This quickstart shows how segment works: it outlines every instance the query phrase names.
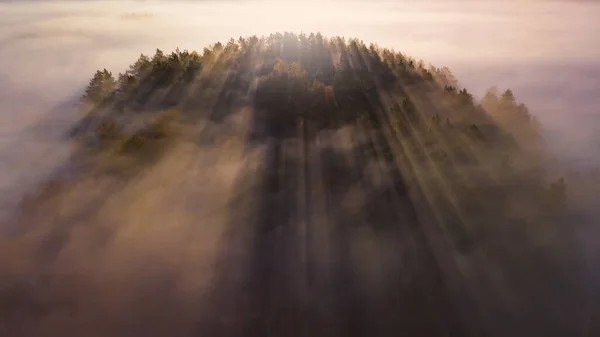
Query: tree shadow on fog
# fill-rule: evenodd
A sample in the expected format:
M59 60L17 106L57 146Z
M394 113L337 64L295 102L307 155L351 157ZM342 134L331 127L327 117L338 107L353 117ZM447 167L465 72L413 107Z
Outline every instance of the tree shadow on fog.
M241 335L250 336L283 335L288 336L395 336L402 334L430 336L466 336L467 332L457 315L437 262L420 229L416 212L402 182L402 176L396 167L390 172L378 171L375 175L385 175L383 183L374 181L373 173L367 171L378 165L375 150L368 156L360 146L353 146L348 151L328 146L318 133L314 138L300 140L296 138L265 137L264 169L255 177L243 176L238 178L240 186L246 186L230 207L231 219L228 245L221 254L217 277L210 293L209 307L198 325L198 335L227 336ZM358 196L366 201L348 208L347 201ZM361 252L365 234L370 238L372 246ZM323 247L318 247L318 236L326 235ZM365 263L379 266L375 269L361 270Z
M436 260L423 235L415 209L400 180L391 179L396 168L392 168L392 174L379 171L380 175L389 175L386 182L374 185L371 177L360 171L348 172L349 165L347 157L325 149L322 154L323 172L329 201L327 208L333 216L330 221L335 230L333 245L338 257L333 289L337 289L338 307L344 326L342 335L359 336L376 335L380 336L413 335L442 336L466 336L462 321L458 319ZM384 272L378 275L376 285L365 286L359 279L368 277L355 268L361 262L353 261L352 252L361 239L357 236L365 232L370 233L376 246L366 258L368 263L380 264ZM365 196L365 204L352 212L340 204L339 196L344 194L339 188L352 184ZM373 164L378 158L368 157L354 149L355 160ZM392 256L401 256L405 259L399 261Z
M487 268L501 267L511 278L505 284L515 297L536 293L529 301L523 297L508 306L488 283L477 295L468 288L472 282L455 267L439 265L444 261L453 260L453 255L482 256L488 254L475 248L480 244L466 231L451 237L455 244L442 261L432 246L431 231L425 231L424 226L439 228L440 224L418 212L434 212L425 205L414 205L409 189L416 189L413 168L397 166L392 157L385 155L392 146L384 137L366 137L366 141L349 145L349 150L329 145L323 129L312 138L282 137L279 132L270 134L267 126L262 141L265 146L263 171L239 176L240 194L230 206L231 219L228 246L224 248L208 304L210 312L202 314L197 329L199 335L228 336L238 335L253 336L277 335L296 336L395 336L404 334L430 336L501 336L518 331L541 332L557 336L576 329L578 312L574 310L561 322L549 324L556 311L547 306L552 303L560 303L572 309L579 304L572 284L564 284L565 292L559 295L550 295L561 286L562 275L550 266L553 260L547 256L524 255L521 261L502 260L499 265L491 263ZM445 226L454 221L455 230L466 227L456 215L454 220L444 219ZM493 316L478 322L478 307ZM538 261L537 267L526 269L528 259ZM449 279L463 279L463 284L449 283ZM456 210L446 209L443 214L450 216ZM325 231L326 241L317 240ZM423 224L423 217L435 223ZM533 289L535 282L545 283ZM260 119L253 128L260 128ZM539 321L549 323L540 327ZM446 235L439 231L435 235Z

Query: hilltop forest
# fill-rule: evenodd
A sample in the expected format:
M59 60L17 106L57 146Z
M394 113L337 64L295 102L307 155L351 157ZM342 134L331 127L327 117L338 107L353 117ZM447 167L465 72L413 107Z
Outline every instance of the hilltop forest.
M560 212L566 201L565 183L563 177L556 177L545 167L552 163L545 150L540 124L529 112L526 105L518 102L510 88L501 93L495 88L489 89L482 101L476 102L467 89L461 88L449 68L438 68L392 50L365 44L357 39L325 38L321 34L299 35L285 33L262 37L231 39L227 44L217 43L201 52L177 50L169 54L157 49L154 56L142 55L128 70L115 76L106 69L95 72L81 100L82 119L72 133L87 151L110 151L125 156L136 156L143 147L154 147L160 140L176 136L175 125L206 119L217 123L247 107L252 109L245 142L273 139L276 157L281 150L280 145L284 139L297 139L304 143L312 142L321 131L350 127L361 137L369 138L354 154L357 158L374 158L393 173L394 185L415 184L429 198L433 209L444 208L473 219L469 223L484 219L506 217L530 221L550 212ZM468 236L460 225L450 232L463 232L459 237Z
M210 246L207 234L196 234L213 212L219 212L227 223L220 235L226 243L216 251L211 281L198 303L209 303L210 310L171 292L184 282L174 276L164 288L150 288L160 299L147 299L144 305L119 295L120 306L140 315L128 323L107 325L113 337L144 331L147 337L171 332L212 336L415 336L568 336L579 326L583 308L579 273L581 261L570 222L574 216L566 183L544 141L542 126L510 89L491 88L479 101L444 67L439 68L405 54L356 39L309 34L278 33L263 37L253 36L211 45L201 51L178 50L141 56L121 74L104 69L95 72L78 105L80 119L70 132L77 164L72 174L119 181L103 196L86 200L85 211L62 210L49 226L43 262L63 255L74 232L91 231L95 247L105 247L120 222L136 221L135 233L174 227L128 247L141 247L183 230L194 242L148 248L154 270L191 269L204 257L183 250L183 246ZM73 177L69 182L51 183L40 195L24 201L22 220L33 231L42 214L79 201ZM236 167L225 197L225 188L212 188L231 167ZM74 223L90 217L113 225L79 228ZM142 211L124 211L126 200L146 200ZM149 317L164 324L154 332L145 325ZM71 299L79 308L91 299ZM133 282L138 285L157 279L153 276ZM101 294L110 299L115 284ZM191 174L198 166L203 183ZM220 210L210 205L226 198ZM128 187L127 198L114 195ZM101 316L112 323L125 318ZM192 214L208 208L203 218ZM53 195L51 204L43 206L48 195ZM185 157L186 166L174 171ZM18 317L32 318L26 310ZM109 304L93 310L109 310Z

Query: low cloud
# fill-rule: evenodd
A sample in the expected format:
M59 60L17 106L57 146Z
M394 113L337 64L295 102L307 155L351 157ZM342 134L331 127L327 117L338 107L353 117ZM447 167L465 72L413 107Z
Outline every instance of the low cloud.
M600 6L591 4L500 2L371 2L363 1L278 2L250 1L70 1L0 2L0 172L0 261L1 291L0 317L5 309L31 335L50 334L79 321L80 335L94 331L143 331L148 321L133 317L128 326L117 326L125 315L159 318L164 328L192 331L195 315L205 309L193 304L213 281L215 265L227 271L241 267L247 250L229 237L248 238L246 219L232 219L225 208L252 207L235 201L249 181L236 177L241 170L260 166L262 149L244 156L234 141L229 158L222 159L222 149L190 143L179 144L162 161L123 186L113 180L84 177L55 198L28 203L37 209L31 222L40 226L16 240L9 235L18 230L10 220L23 196L44 194L39 185L67 163L71 149L64 135L78 118L74 106L94 71L105 68L117 73L135 61L140 53L152 54L156 48L200 50L211 43L234 37L288 30L358 37L453 70L462 84L479 97L490 85L511 89L546 126L548 141L564 159L582 166L594 165L594 152L600 144L596 127L599 123L600 53L599 20ZM243 129L244 117L226 127L213 126L222 146L233 130ZM363 190L351 186L348 198L340 203L350 210L365 200ZM361 259L379 249L362 233L355 246ZM64 308L32 325L29 319L49 308ZM359 266L365 270L379 268L367 261ZM71 312L80 303L89 304L85 309ZM153 335L176 334L157 329ZM332 139L348 136L344 129ZM99 322L113 322L115 326L98 326ZM397 265L395 252L389 260ZM293 143L285 145L299 153ZM389 248L402 246L390 241ZM263 252L257 243L258 257ZM10 307L15 302L24 307Z

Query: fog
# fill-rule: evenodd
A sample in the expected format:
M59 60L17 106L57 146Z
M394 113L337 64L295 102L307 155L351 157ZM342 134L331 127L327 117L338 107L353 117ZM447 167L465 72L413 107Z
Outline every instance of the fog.
M75 117L70 107L96 68L107 68L115 73L121 71L141 53L152 53L156 47L169 51L175 48L200 49L208 44L239 36L268 34L274 31L320 31L327 35L353 36L407 53L438 66L447 65L454 71L463 85L478 95L489 86L510 87L545 124L552 143L568 158L587 162L598 141L594 137L597 114L595 109L600 103L598 92L600 44L598 17L600 6L592 3L544 2L435 2L424 4L413 2L296 2L292 1L182 2L96 2L28 1L0 3L0 84L1 188L4 192L18 182L24 184L63 155L64 145L50 144ZM50 124L30 132L36 123ZM15 194L2 192L3 198ZM23 147L15 152L16 143Z
M176 48L198 50L212 43L240 36L269 34L276 31L313 32L319 31L328 36L339 35L358 38L400 51L438 66L449 66L464 87L479 97L490 85L513 89L517 98L528 106L543 124L549 144L564 162L583 168L600 165L596 152L600 145L598 134L600 97L600 5L585 1L521 2L499 1L481 2L459 1L454 2L378 1L250 1L143 1L48 1L0 2L0 185L0 236L12 232L12 215L24 195L34 194L40 183L63 167L71 149L65 134L78 117L74 106L88 81L97 69L107 68L115 74L126 69L141 53L152 54L157 47L167 52ZM78 229L72 242L54 267L59 271L87 270L90 281L83 286L73 279L73 287L82 286L80 295L89 300L98 297L92 291L103 289L100 283L105 275L117 275L116 270L136 264L136 274L123 274L118 288L125 293L136 287L138 278L152 279L148 293L170 283L147 265L147 259L157 259L167 277L184 278L177 291L183 298L206 284L209 260L217 257L221 238L225 217L217 211L230 197L235 174L242 165L252 164L255 159L220 161L216 152L184 143L158 166L118 193L111 195L111 181L98 186L92 177L86 179L71 193L45 206L50 213L54 205L72 205L84 209L73 214L103 225L99 230L112 230L117 222L128 224L115 231L112 248L90 268L83 256L94 257L93 247L84 247L84 243L96 241L96 229ZM29 249L18 241L0 248L0 267L11 260L7 253ZM218 164L223 175L211 181L200 173ZM108 296L92 312L116 306ZM175 200L168 212L161 213L161 200ZM25 275L34 272L14 263L7 270L19 270ZM215 226L204 226L193 231L187 224L201 221ZM98 210L88 213L85 205L99 202ZM173 255L159 257L153 251L173 250ZM60 295L61 287L50 285L51 290ZM184 182L177 179L185 175L194 178ZM148 186L172 186L167 190ZM204 186L198 190L181 186ZM80 320L90 323L92 318L86 316ZM197 205L187 200L203 201ZM88 192L96 189L98 196Z

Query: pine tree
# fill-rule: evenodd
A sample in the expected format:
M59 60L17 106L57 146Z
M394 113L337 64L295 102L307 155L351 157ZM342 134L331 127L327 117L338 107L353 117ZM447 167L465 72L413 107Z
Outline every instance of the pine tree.
M88 85L82 98L82 101L90 104L99 105L103 103L115 90L117 87L117 83L112 74L106 69L98 70L90 81Z

